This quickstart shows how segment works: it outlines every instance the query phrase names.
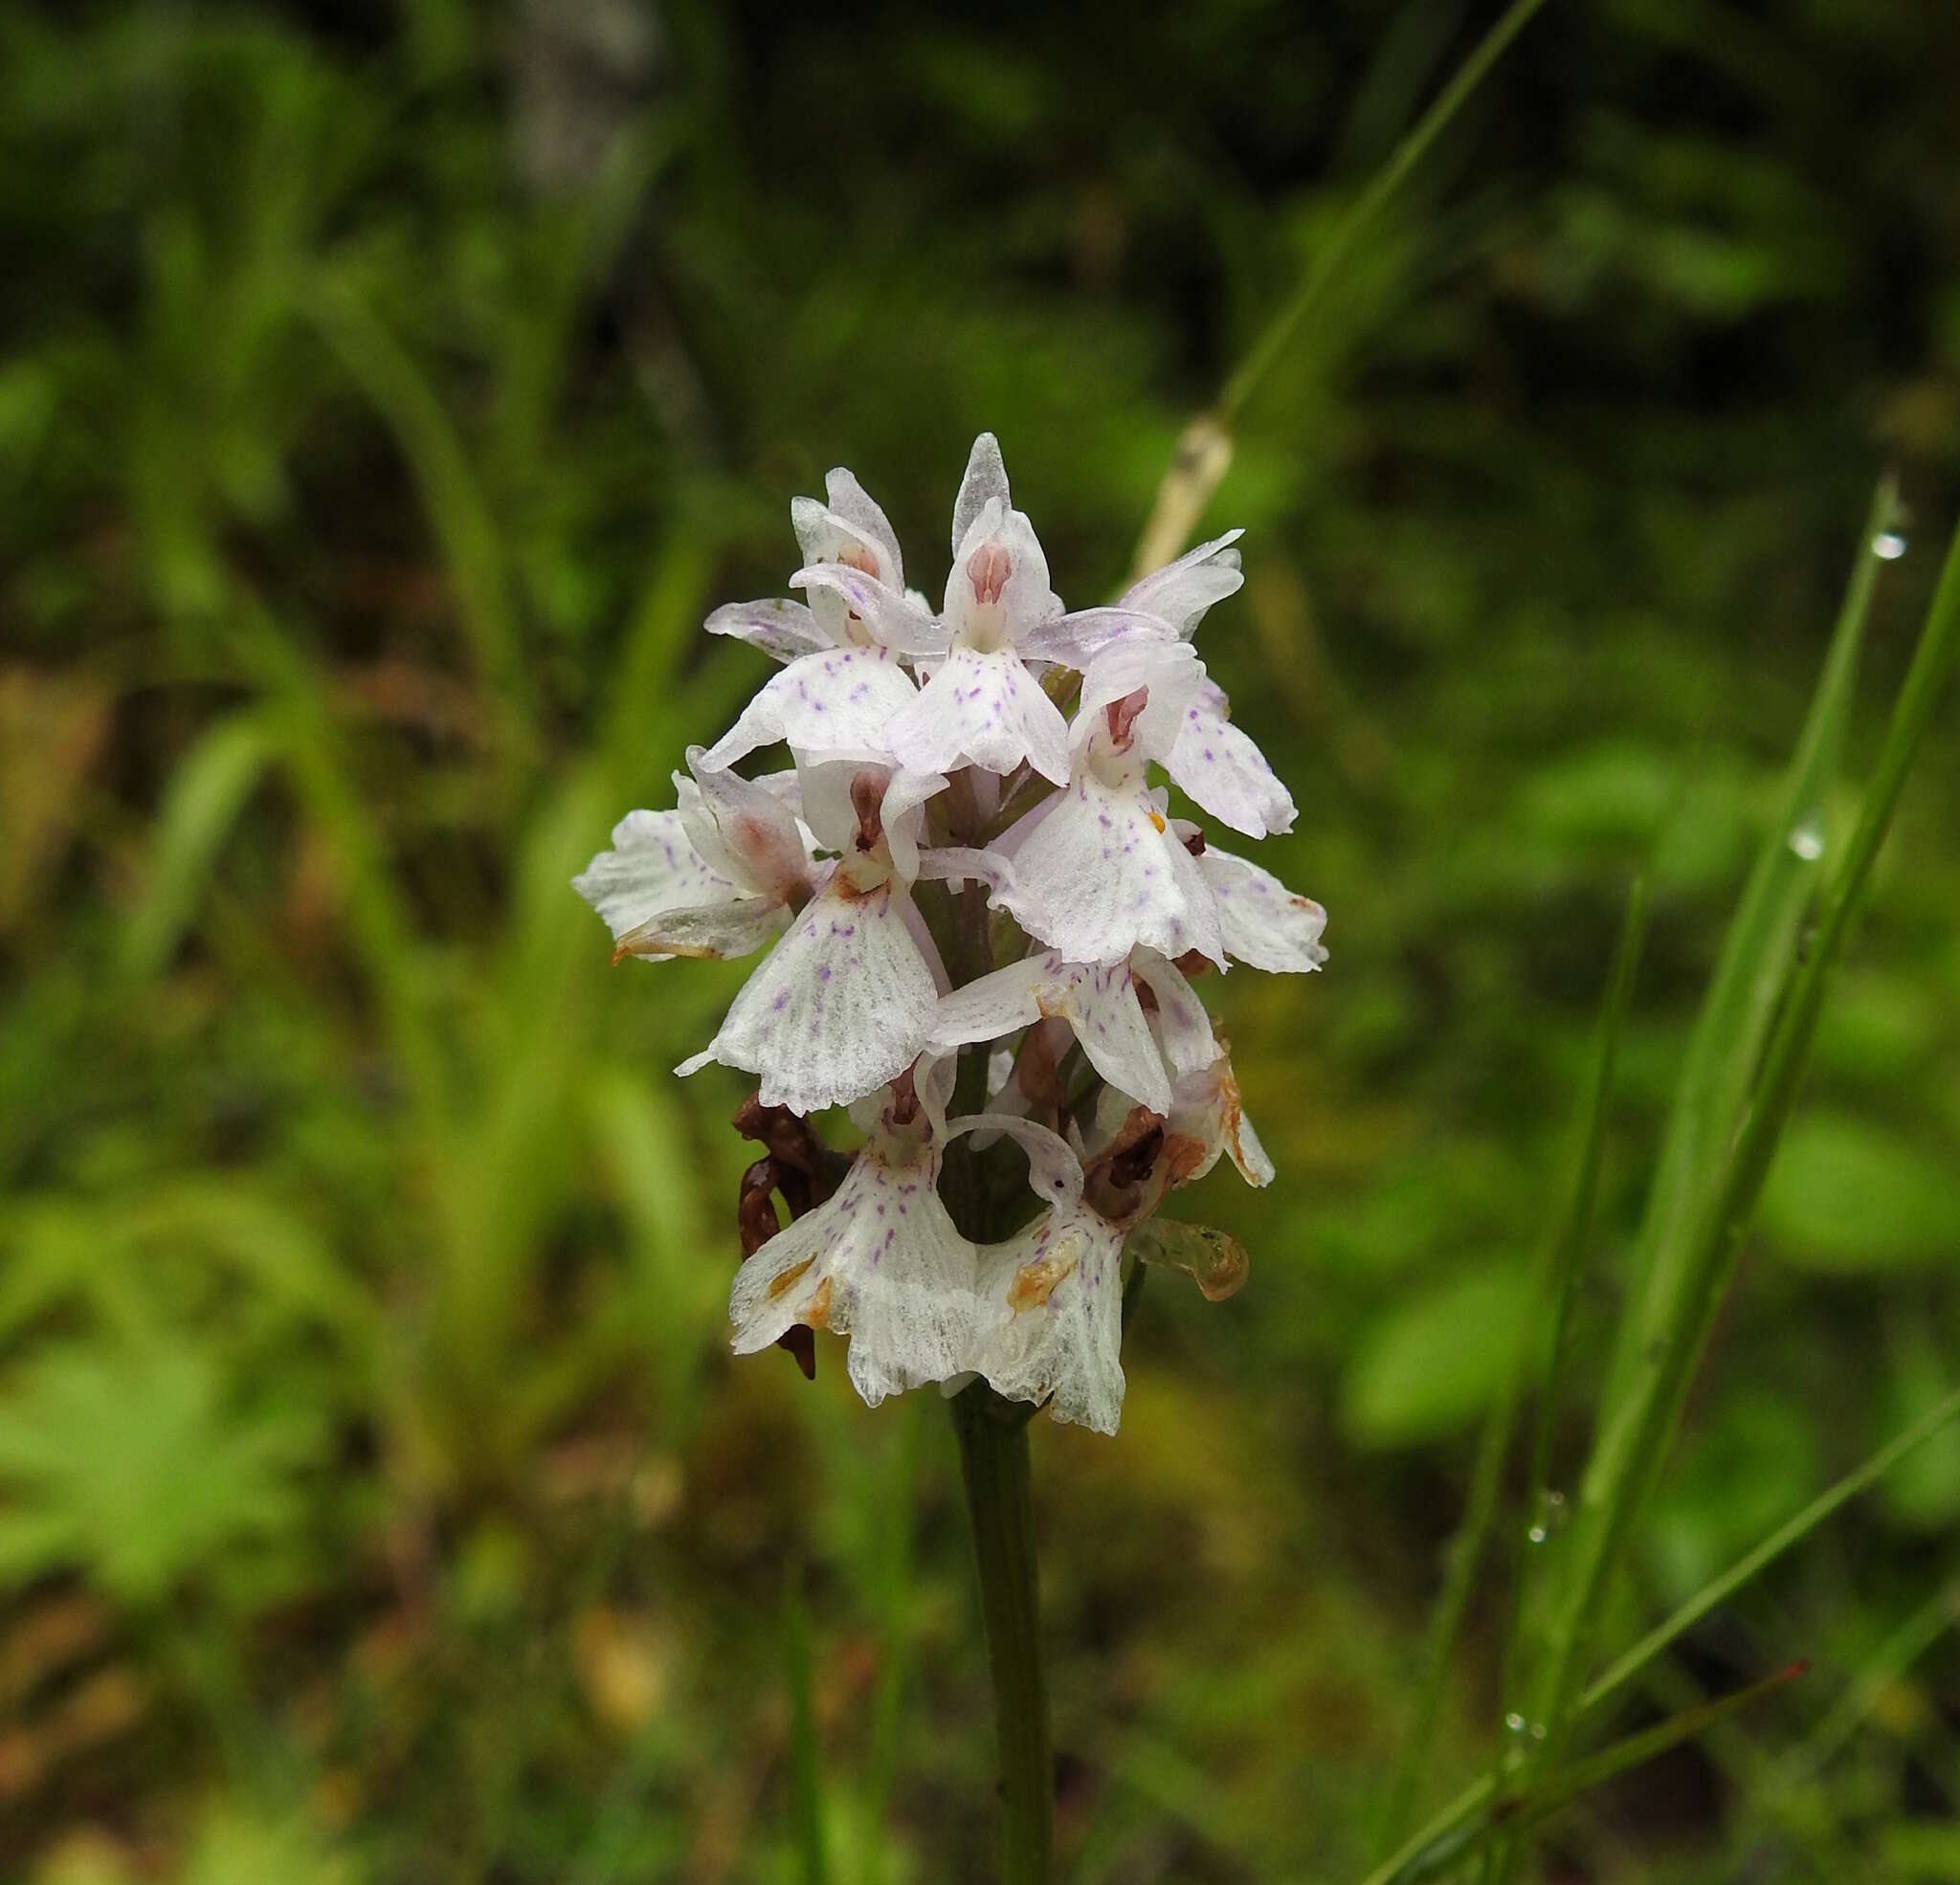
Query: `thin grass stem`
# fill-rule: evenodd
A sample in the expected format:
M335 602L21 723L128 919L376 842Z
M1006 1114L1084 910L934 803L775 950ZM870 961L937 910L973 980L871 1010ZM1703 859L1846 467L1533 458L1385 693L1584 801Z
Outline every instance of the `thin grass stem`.
M1595 1677L1579 1697L1575 1713L1583 1719L1619 1691L1694 1625L1881 1477L1918 1446L1960 1417L1960 1390L1955 1390L1817 1497L1634 1644ZM1501 1778L1492 1772L1470 1784L1365 1876L1362 1885L1406 1885L1412 1864L1456 1831L1497 1794Z
M1596 1023L1593 1069L1575 1117L1576 1163L1564 1206L1542 1249L1534 1296L1552 1307L1547 1371L1533 1438L1532 1488L1545 1484L1559 1368L1577 1273L1590 1237L1596 1194L1605 1119L1621 1031L1643 939L1646 904L1645 881L1636 881L1623 922ZM1496 1522L1503 1464L1509 1454L1533 1350L1527 1343L1522 1349L1481 1430L1463 1519L1448 1548L1445 1584L1433 1619L1415 1714L1400 1747L1377 1830L1374 1856L1379 1859L1406 1825L1431 1748L1451 1665L1479 1566Z

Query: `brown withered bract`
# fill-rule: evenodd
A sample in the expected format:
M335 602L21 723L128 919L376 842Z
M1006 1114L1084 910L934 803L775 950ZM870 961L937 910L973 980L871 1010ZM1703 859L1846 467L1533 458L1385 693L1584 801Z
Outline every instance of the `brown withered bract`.
M780 1164L804 1176L809 1182L811 1199L802 1209L823 1202L835 1190L849 1165L849 1158L825 1146L806 1119L784 1106L763 1106L757 1093L751 1093L738 1107L731 1122L741 1136L763 1145Z
M753 1093L739 1105L732 1122L738 1134L767 1147L766 1155L745 1169L738 1191L738 1231L745 1259L759 1251L781 1228L771 1198L779 1194L793 1220L832 1196L851 1162L824 1145L807 1120L784 1106L764 1106ZM798 1324L786 1331L775 1343L792 1356L807 1380L815 1379L815 1346L813 1326Z

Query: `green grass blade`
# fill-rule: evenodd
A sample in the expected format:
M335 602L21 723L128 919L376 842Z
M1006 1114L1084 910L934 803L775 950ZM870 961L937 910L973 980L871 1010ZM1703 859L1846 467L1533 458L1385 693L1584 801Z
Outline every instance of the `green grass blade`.
M159 815L150 884L122 937L122 968L134 978L148 977L162 968L194 919L200 895L222 848L273 758L273 745L263 715L249 709L225 717L209 728L172 771Z
M1528 1487L1534 1497L1550 1483L1551 1453L1562 1387L1564 1354L1580 1269L1592 1229L1603 1153L1606 1112L1615 1082L1618 1052L1644 942L1648 902L1646 879L1638 878L1630 893L1601 1015L1573 1196L1553 1253L1552 1271L1558 1286L1548 1341L1546 1376L1534 1426ZM1510 1631L1514 1637L1518 1619L1514 1609ZM1506 1640L1507 1666L1513 1644Z
M1874 1484L1907 1453L1960 1416L1960 1390L1956 1390L1831 1486L1637 1642L1599 1674L1581 1696L1577 1712L1588 1715L1637 1675L1684 1632L1850 1501ZM1385 1885L1418 1875L1408 1870L1416 1857L1451 1839L1499 1792L1500 1779L1493 1773L1469 1785L1365 1877L1362 1885Z
M1177 556L1230 465L1233 454L1232 429L1257 391L1294 343L1306 319L1361 234L1376 218L1545 0L1514 0L1340 220L1293 292L1225 385L1215 408L1194 419L1180 437L1159 486L1137 550L1134 568L1139 575Z
M1602 1409L1618 1407L1635 1380L1639 1359L1672 1325L1692 1281L1685 1269L1690 1243L1685 1233L1705 1201L1740 1123L1819 872L1825 800L1838 762L1880 561L1873 546L1897 515L1897 484L1888 477L1876 490L1814 700L1789 768L1774 820L1758 854L1695 1025L1675 1093L1636 1253L1634 1272L1638 1297L1623 1323Z
M1779 1018L1757 1091L1713 1208L1702 1226L1688 1272L1704 1280L1659 1364L1633 1437L1634 1484L1602 1534L1601 1561L1592 1572L1595 1592L1609 1574L1633 1516L1652 1484L1739 1257L1741 1239L1792 1110L1831 979L1904 785L1950 671L1960 632L1960 532L1956 535L1843 861L1833 882L1815 939Z
M1261 383L1284 354L1353 242L1375 219L1518 34L1545 4L1545 0L1515 0L1460 67L1424 115L1399 144L1335 229L1296 289L1226 386L1218 411L1227 424L1236 419Z
M1733 1269L1742 1232L1788 1116L1832 966L1844 939L1850 916L1930 710L1927 675L1945 673L1960 594L1960 576L1943 582L1890 737L1806 964L1794 963L1799 899L1779 950L1780 982L1737 1008L1738 1021L1761 1004L1779 1018L1739 1138L1726 1116L1693 1107L1707 1145L1692 1154L1696 1193L1667 1216L1651 1262L1663 1275L1667 1320L1650 1326L1628 1365L1623 1399L1607 1404L1575 1519L1570 1553L1534 1716L1548 1724L1551 1754L1555 1751L1606 1589L1658 1473ZM1809 817L1829 775L1823 756L1834 753L1856 670L1851 656L1861 631L1868 590L1854 581L1792 776L1784 811L1796 821ZM1795 824L1782 824L1768 839L1771 853L1786 849ZM1733 1073L1723 1076L1739 1106L1747 1098ZM1748 1053L1747 1037L1717 1042L1734 1054ZM1752 986L1764 969L1746 964L1735 971ZM1860 547L1860 565L1873 556L1869 536ZM1777 942L1766 930L1762 946Z
M1844 1746L1879 1706L1884 1695L1960 1618L1960 1585L1949 1583L1923 1605L1882 1642L1801 1748L1794 1778L1799 1782L1812 1778Z
M340 276L321 271L313 278L303 305L323 339L392 432L411 467L457 588L463 629L471 643L479 671L503 708L506 737L523 748L528 738L529 688L500 530L466 448L434 388L416 363L354 287Z
M1491 1817L1513 1832L1534 1830L1586 1793L1700 1735L1805 1674L1809 1664L1798 1661L1741 1690L1676 1715L1562 1768L1548 1786L1515 1803L1502 1803Z
M826 1885L828 1871L822 1809L822 1785L813 1696L811 1624L803 1587L803 1566L793 1563L786 1579L782 1616L782 1644L789 1703L793 1820L803 1885Z
M388 1049L422 1131L436 1118L449 1083L429 1011L423 948L411 912L388 861L388 850L379 821L358 787L356 767L341 729L328 711L329 691L300 637L248 598L243 598L231 647L242 672L262 691L273 751L309 820L326 842L344 877L348 932L378 1004Z
M1563 1209L1539 1254L1536 1294L1551 1312L1548 1362L1534 1431L1532 1489L1545 1483L1559 1364L1577 1273L1590 1240L1606 1116L1620 1037L1644 934L1646 897L1644 882L1636 882L1622 925L1597 1023L1592 1073L1576 1112L1577 1159ZM1434 1615L1414 1717L1398 1751L1377 1831L1375 1856L1379 1858L1405 1825L1429 1757L1450 1669L1480 1563L1495 1524L1503 1465L1509 1453L1531 1359L1528 1344L1524 1346L1481 1430L1464 1516L1447 1550L1445 1584Z
M494 448L503 475L522 477L542 462L579 324L591 297L616 267L647 191L679 145L680 119L647 115L615 134L585 192L565 205L554 204L535 231L534 285L516 310L500 350L499 394Z
M1761 1571L1890 1471L1905 1455L1960 1416L1960 1390L1953 1392L1848 1473L1691 1597L1615 1660L1588 1686L1579 1702L1581 1711L1589 1711L1628 1682L1670 1645Z
M1645 879L1640 878L1630 895L1602 1016L1593 1082L1571 1206L1553 1262L1558 1284L1548 1340L1548 1360L1535 1421L1527 1488L1526 1533L1512 1581L1500 1666L1500 1709L1509 1720L1509 1702L1521 1680L1528 1581L1533 1568L1532 1543L1548 1544L1548 1531L1528 1529L1550 1521L1548 1506L1542 1521L1534 1506L1549 1486L1551 1451L1561 1397L1564 1353L1581 1261L1591 1234L1603 1150L1605 1111L1645 932L1647 895ZM1486 1866L1503 1876L1515 1860L1517 1847L1509 1842L1487 1855ZM1494 1756L1493 1785L1501 1785L1511 1749L1501 1736Z
M1674 1716L1566 1767L1534 1792L1496 1799L1496 1787L1488 1778L1459 1799L1448 1825L1434 1823L1392 1859L1370 1874L1364 1885L1421 1885L1453 1873L1501 1838L1521 1840L1594 1788L1655 1759L1730 1718L1801 1674L1805 1665L1795 1664L1731 1695Z

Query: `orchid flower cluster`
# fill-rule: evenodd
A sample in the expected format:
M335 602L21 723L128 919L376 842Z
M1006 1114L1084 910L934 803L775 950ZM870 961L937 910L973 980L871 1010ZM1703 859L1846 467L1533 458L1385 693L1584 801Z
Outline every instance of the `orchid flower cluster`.
M1228 1052L1192 981L1236 962L1278 972L1309 972L1324 964L1324 910L1172 812L1157 768L1202 812L1251 839L1291 829L1296 808L1195 654L1191 638L1206 611L1242 585L1234 530L1143 579L1113 605L1066 611L1029 518L1013 508L997 441L977 438L952 512L952 566L939 611L906 583L900 546L884 514L845 469L829 474L826 501L794 500L799 596L720 608L706 629L748 642L781 665L722 739L688 750L673 810L632 810L574 886L611 927L616 959L765 955L707 1046L676 1071L720 1062L759 1080L736 1125L769 1147L743 1184L743 1261L729 1301L738 1353L782 1342L811 1368L814 1329L848 1335L850 1380L869 1405L907 1387L985 1379L999 1395L1110 1433L1121 1416L1123 1258L1152 1244L1147 1223L1163 1197L1228 1156L1249 1184L1268 1184L1274 1170L1242 1110ZM848 1164L818 1140L807 1116L841 1105L865 1138ZM746 777L737 765L785 745L791 767Z

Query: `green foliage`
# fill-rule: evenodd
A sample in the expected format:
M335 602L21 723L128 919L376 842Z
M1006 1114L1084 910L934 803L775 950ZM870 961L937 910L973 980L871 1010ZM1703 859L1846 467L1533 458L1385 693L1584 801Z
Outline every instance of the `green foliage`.
M845 461L887 502L928 584L959 455L993 426L1057 566L1118 582L1184 426L1252 359L1224 480L1192 527L1247 523L1247 589L1204 653L1308 811L1271 863L1328 905L1333 962L1306 991L1237 976L1212 993L1280 1184L1256 1197L1221 1172L1192 1210L1253 1256L1230 1304L1152 1289L1128 1336L1125 1431L1106 1448L1038 1430L1035 1462L1067 1852L1090 1879L1352 1876L1419 1671L1436 1549L1479 1486L1463 1439L1542 1361L1527 1260L1560 1207L1624 889L1644 871L1653 901L1542 1476L1565 1489L1652 1338L1681 1327L1684 1272L1652 1260L1722 1167L1835 871L1960 486L1960 280L1951 9L1668 0L1547 6L1384 200L1368 190L1501 11L1411 2L928 17L628 4L167 9L0 9L0 1873L36 1880L795 1878L797 1771L816 1746L833 1877L986 1877L990 1749L949 1449L774 1356L725 1361L736 1084L671 1080L740 978L616 968L565 880L762 676L697 631L713 601L773 591L788 566L787 498ZM1630 1667L1729 1689L1815 1647L1813 1677L1722 1722L1665 1831L1639 1777L1550 1828L1561 1868L1603 1879L1953 1871L1927 1775L1951 1771L1955 1664L1933 1636L1793 1790L1748 1756L1795 1743L1923 1614L1960 1501L1960 1429L1858 1466L1951 1395L1960 779L1950 739L1929 738L1819 1031L1811 1089L1767 1181L1760 1231L1601 1610L1604 1652L1677 1603ZM1836 689L1808 766L1787 781L1862 493L1891 463L1915 519L1871 606L1859 695ZM1473 1582L1418 1802L1492 1783L1507 1586ZM809 1563L809 1723L792 1741L775 1619L786 1561ZM1581 1737L1613 1735L1626 1659L1574 1670ZM1541 1551L1519 1642L1541 1646L1573 1532ZM1522 1540L1538 1490L1492 1470L1493 1538ZM146 1698L120 1728L86 1706L100 1663ZM102 1617L84 1650L45 1621L74 1602ZM1819 815L1820 859L1786 842Z
M1471 1271L1450 1285L1430 1290L1408 1303L1392 1308L1364 1332L1344 1378L1342 1408L1346 1428L1365 1446L1406 1444L1451 1432L1484 1406L1512 1367L1528 1332L1527 1313L1536 1303L1527 1275L1518 1264L1503 1264Z
M1921 1152L1895 1133L1853 1115L1822 1114L1800 1119L1792 1126L1764 1196L1764 1226L1793 1261L1828 1274L1882 1271L1939 1263L1960 1253L1960 1176L1949 1164Z
M311 1408L228 1408L213 1358L189 1344L169 1349L149 1345L161 1333L135 1346L72 1342L44 1347L18 1369L0 1409L0 1478L9 1501L0 1516L0 1577L22 1583L66 1567L84 1570L111 1597L135 1607L155 1605L194 1573L264 1582L267 1556L291 1559L304 1513L296 1475L322 1463L325 1434Z

